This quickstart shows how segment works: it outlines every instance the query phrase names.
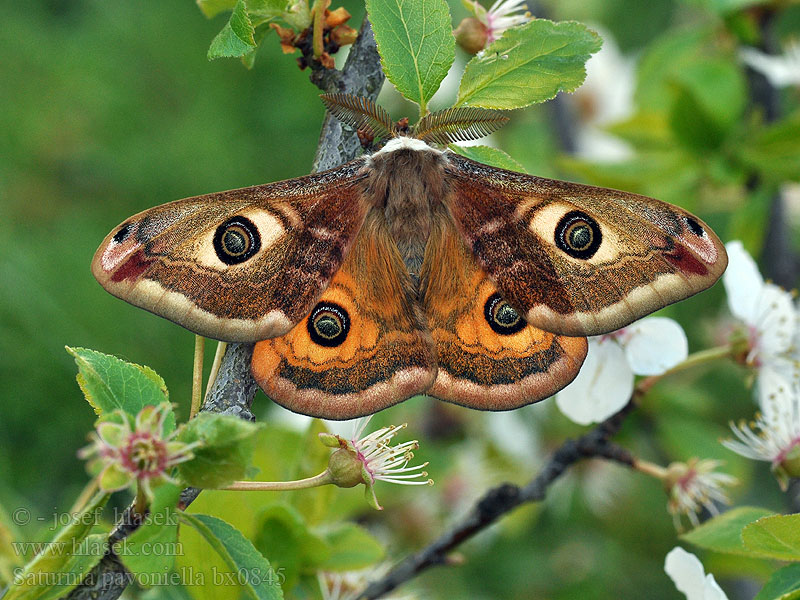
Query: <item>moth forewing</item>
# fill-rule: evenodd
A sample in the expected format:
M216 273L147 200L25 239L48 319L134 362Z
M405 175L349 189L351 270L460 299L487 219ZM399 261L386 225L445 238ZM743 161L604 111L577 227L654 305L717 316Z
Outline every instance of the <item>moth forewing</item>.
M597 335L618 329L645 315L710 287L725 269L727 258L723 244L708 226L685 210L654 199L614 190L535 177L483 165L449 152L447 174L452 190L449 209L479 264L484 268L506 298L519 309L534 326L563 335Z
M143 211L112 231L97 250L92 265L93 274L109 292L129 302L171 320L196 333L225 341L252 342L285 334L309 312L345 258L363 222L367 208L361 200L364 159L357 160L324 173L265 185L185 199Z

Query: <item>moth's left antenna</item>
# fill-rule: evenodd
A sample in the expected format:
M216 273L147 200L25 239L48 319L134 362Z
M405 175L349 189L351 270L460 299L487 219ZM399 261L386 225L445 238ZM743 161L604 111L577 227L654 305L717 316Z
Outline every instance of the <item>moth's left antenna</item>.
M381 139L396 136L395 128L389 114L382 108L369 99L353 95L341 93L331 93L320 96L330 113L342 122L351 126L372 139Z

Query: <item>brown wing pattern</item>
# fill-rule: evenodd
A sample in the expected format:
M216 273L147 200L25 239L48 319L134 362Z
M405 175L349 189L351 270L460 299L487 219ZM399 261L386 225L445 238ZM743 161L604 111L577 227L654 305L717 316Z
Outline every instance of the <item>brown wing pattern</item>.
M587 339L558 336L530 326L499 296L497 288L482 269L478 267L454 225L446 217L437 221L429 240L422 271L423 293L422 300L438 356L438 376L429 394L441 399L473 408L487 410L508 410L551 396L570 382L576 375L585 357L587 349Z
M139 213L111 232L97 250L92 265L93 274L109 292L131 303L169 319L201 335L228 341L257 341L285 333L308 313L340 266L361 227L367 209L361 201L362 159L321 174L282 182L180 200Z
M252 365L255 379L269 397L293 411L331 419L347 419L373 413L428 389L434 381L436 360L432 344L410 292L410 282L398 250L387 231L382 216L373 211L369 216L345 262L308 316L288 334L256 344Z
M448 154L447 175L451 191L447 202L458 228L481 267L487 272L503 294L533 324L546 330L568 335L596 335L617 329L655 310L706 289L718 279L728 262L722 243L703 222L680 208L643 196L601 188L539 178L489 167L456 155Z

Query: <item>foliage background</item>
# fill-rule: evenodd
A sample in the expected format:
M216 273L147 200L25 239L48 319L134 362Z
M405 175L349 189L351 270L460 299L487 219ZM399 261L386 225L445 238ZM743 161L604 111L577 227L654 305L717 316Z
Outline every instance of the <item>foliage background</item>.
M298 176L309 171L323 114L317 91L272 39L265 43L251 72L234 60L206 61L208 44L224 23L224 16L208 22L191 2L128 3L81 0L44 0L0 5L4 36L0 36L0 115L0 381L0 504L8 514L22 505L44 520L69 506L86 479L75 453L95 419L74 382L75 365L62 346L86 346L151 366L165 378L180 416L188 415L192 341L189 332L110 297L95 283L88 269L95 247L112 227L137 211L178 198ZM790 146L772 160L745 160L738 150L756 142L759 101L735 55L737 37L747 37L747 23L720 11L734 2L574 0L540 6L551 19L579 19L612 33L624 53L639 57L637 102L658 119L619 130L637 143L633 160L611 167L567 157L572 138L556 125L576 127L591 107L567 100L520 110L494 140L533 173L638 191L680 204L704 217L725 240L744 237L753 253L762 252L775 185L797 164L798 148ZM678 598L663 570L663 558L677 541L658 482L597 461L580 467L553 487L545 504L524 508L465 547L466 567L429 571L417 584L421 597L518 598ZM377 489L386 511L372 514L356 492L334 491L327 519L354 518L378 531L393 559L431 539L487 487L505 480L526 482L554 445L579 431L547 401L511 414L484 415L418 398L383 413L381 422L407 422L438 485L420 490ZM661 383L626 426L620 441L642 456L663 463L696 455L722 458L742 482L733 495L736 504L757 503L779 511L793 510L793 494L781 495L765 467L741 460L718 445L730 419L749 418L754 408L741 369L725 365ZM718 342L725 310L721 285L664 312L684 325L694 351ZM302 454L297 421L258 395L256 412L275 427L262 444L262 470L278 475ZM704 561L734 598L749 598L774 565L708 555ZM705 106L722 129L718 145L703 147L693 136L698 106ZM202 495L203 509L234 521L237 509L227 496ZM794 5L772 26L777 36L797 35L800 12ZM388 92L381 100L395 118L416 116L414 108ZM779 112L790 116L799 104L797 87L777 94ZM363 4L345 1L355 27L363 17ZM797 222L787 221L791 244L780 252L798 250ZM689 77L706 63L718 77ZM460 4L451 4L455 25L465 13Z

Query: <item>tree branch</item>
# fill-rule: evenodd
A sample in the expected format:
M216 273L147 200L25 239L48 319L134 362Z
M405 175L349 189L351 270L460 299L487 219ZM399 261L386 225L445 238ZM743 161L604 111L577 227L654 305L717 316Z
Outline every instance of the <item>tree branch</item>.
M539 501L545 498L548 487L575 463L584 458L602 458L633 466L633 457L627 450L611 442L610 438L615 435L634 406L633 399L623 409L576 440L566 440L553 454L547 463L524 488L507 482L489 490L478 500L467 515L459 522L426 547L402 561L378 581L370 583L358 598L362 600L373 600L380 597L419 575L430 567L446 564L448 554L458 546L522 504Z
M250 362L254 344L229 344L217 377L201 410L223 414L231 414L250 421L255 420L250 408L257 386L250 372ZM384 80L376 47L370 24L365 17L357 40L352 46L343 70L323 73L312 72L311 80L325 91L339 91L362 96L375 100ZM133 579L114 552L109 550L100 562L67 597L71 600L116 600ZM314 171L328 169L353 159L362 150L355 131L344 130L339 122L328 114L323 124L316 157L313 166ZM142 523L129 506L109 536L109 547L131 534ZM182 492L180 506L185 508L198 496L201 490L188 487Z

